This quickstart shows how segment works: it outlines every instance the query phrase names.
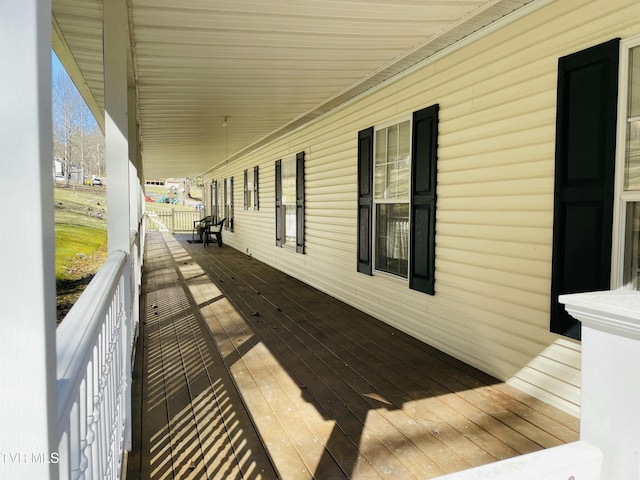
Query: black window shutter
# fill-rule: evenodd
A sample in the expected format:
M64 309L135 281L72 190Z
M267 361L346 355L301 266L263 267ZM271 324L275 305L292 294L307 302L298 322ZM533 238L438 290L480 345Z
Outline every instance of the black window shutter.
M243 195L244 200L244 204L243 208L244 210L248 210L249 199L248 182L248 171L246 168L244 171L244 180L243 184L244 190L244 197Z
M210 215L214 216L215 214L214 204L215 194L215 190L214 188L215 182L212 181L209 188L209 209Z
M276 246L282 246L283 227L282 208L282 160L277 160L275 163L275 232Z
M259 210L259 193L258 186L259 168L258 166L254 166L254 207L253 205L254 210Z
M296 253L304 253L304 210L305 212L304 204L305 200L304 183L304 164L305 155L304 151L296 154Z
M229 223L229 229L232 233L234 229L234 177L232 176L229 180L229 218L230 216Z
M357 220L358 224L357 241L357 258L358 256L357 268L358 272L372 275L372 226L373 204L373 152L374 130L373 126L363 130L358 133L358 209Z
M559 294L610 289L615 154L618 82L619 38L559 59L558 70L553 243L551 291L551 331L576 339L581 337L580 323L569 315L558 301Z
M411 177L410 244L409 285L411 289L417 290L431 295L435 294L435 231L436 209L437 161L438 135L438 123L439 105L437 104L413 113L413 123Z
M219 207L218 206L219 199L218 186L218 181L214 179L213 186L213 210L212 215L216 223L219 219L218 218Z
M223 216L225 219L224 225L225 229L229 229L229 216L228 183L227 178L225 178L221 181L223 181L222 191L223 195L223 200L222 204L223 212Z

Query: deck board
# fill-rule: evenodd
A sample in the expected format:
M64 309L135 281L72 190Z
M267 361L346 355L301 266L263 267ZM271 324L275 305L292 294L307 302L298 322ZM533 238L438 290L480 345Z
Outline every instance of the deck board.
M200 313L177 267L179 258L172 255L162 237L150 235L147 239L141 305L142 320L134 380L134 410L142 415L135 423L133 451L129 457L127 479L185 479L278 478L268 455L229 373L203 321Z
M529 396L297 280L231 248L188 244L186 236L151 233L147 238L142 310L146 318L140 343L144 358L135 377L144 387L133 386L140 393L137 448L132 452L129 478L281 478L286 479L403 478L430 478L578 439L579 420Z

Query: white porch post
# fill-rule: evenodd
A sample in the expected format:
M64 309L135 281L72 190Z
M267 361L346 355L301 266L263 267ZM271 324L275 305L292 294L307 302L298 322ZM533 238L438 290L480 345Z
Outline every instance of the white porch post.
M135 86L129 86L127 90L128 135L128 142L129 158L132 170L131 181L131 197L132 207L130 210L130 222L133 228L137 228L139 220L140 222L139 194L141 185L139 180L140 172L140 162L138 144L137 104L137 99Z
M0 329L0 478L15 479L58 479L57 435L55 276L53 201L53 169L51 93L51 4L48 0L23 0L0 3L0 91L2 110L0 131L1 163L10 180L3 183L3 198L11 199L12 205L4 209L0 237L2 273L0 280L2 318ZM13 205L17 199L22 206Z
M567 311L582 323L582 366L581 439L599 447L603 452L602 479L640 480L640 375L638 371L640 364L640 292L630 291L608 291L566 295L560 296L560 302L565 304Z
M128 99L128 139L129 157L131 166L130 185L131 204L130 213L130 224L138 233L141 233L141 221L143 213L143 200L141 156L140 156L137 114L137 97L135 85L127 87ZM131 252L139 258L132 259L132 267L135 267L132 273L132 280L134 288L137 292L140 283L139 274L140 259L143 251L143 247L141 235L136 235L133 252ZM139 322L139 295L133 295L131 308L132 314L132 328L136 329ZM137 336L137 332L131 332L133 342Z
M128 97L127 88L127 53L128 25L126 0L111 0L104 3L104 67L105 133L107 182L108 228L108 252L123 251L128 257L124 280L125 290L124 300L126 316L123 331L125 345L129 345L132 331L131 300L131 232L138 227L131 224L131 190L130 185L131 177L129 157L128 136L129 130L127 108ZM126 430L124 442L125 449L131 450L131 356L128 348L123 352L124 378L126 387L125 400L125 414Z
M109 210L108 221L108 243L109 251L119 250L129 252L130 222L130 212L129 163L127 97L127 72L126 51L128 31L126 0L111 0L104 5L104 53L105 131L107 182L107 202Z

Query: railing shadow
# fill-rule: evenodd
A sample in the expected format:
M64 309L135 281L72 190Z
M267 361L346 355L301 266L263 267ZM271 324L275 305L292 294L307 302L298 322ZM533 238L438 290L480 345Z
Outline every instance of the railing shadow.
M129 466L127 478L155 479L176 478L186 479L225 478L275 478L269 459L252 448L260 444L226 369L195 315L184 284L178 278L173 259L163 251L164 246L152 241L147 248L146 274L143 293L145 317L141 336L143 360L138 367L137 379L143 383L139 406L143 417L139 431L134 433L135 452Z
M260 439L282 478L430 478L564 443L561 436L578 434L559 424L562 434L544 432L536 426L532 411L520 404L521 413L514 415L510 397L494 386L500 382L288 276L231 249L208 249L166 236L166 241L185 288L184 292L200 314L206 326L203 336L212 340L230 375L225 387L241 390L237 405L248 408ZM216 402L208 396L205 403Z
M494 459L470 441L461 441L474 458L470 462L442 444L439 430L446 430L448 426L438 426L445 419L416 405L452 391L435 382L428 388L415 372L427 367L440 370L441 377L451 375L448 369L460 376L459 371L426 355L421 349L428 348L389 327L370 323L373 319L330 298L279 272L266 272L265 267L240 255L229 261L195 248L188 248L192 260L210 276L200 282L213 282L216 297L222 297L217 306L210 303L206 294L197 300L204 316L210 318L209 327L231 371L236 371L236 377L246 376L247 366L284 379L282 398L270 399L275 413L297 424L281 435L287 435L291 452L297 450L309 472L296 478L428 478ZM291 403L291 409L301 412L278 412L277 404ZM287 453L275 459L276 465L292 462ZM251 411L260 399L245 398ZM319 447L307 441L303 436L316 437ZM428 358L432 365L415 365ZM470 386L459 383L456 387L465 391ZM247 386L239 385L240 391L249 392ZM449 388L454 382L447 378Z

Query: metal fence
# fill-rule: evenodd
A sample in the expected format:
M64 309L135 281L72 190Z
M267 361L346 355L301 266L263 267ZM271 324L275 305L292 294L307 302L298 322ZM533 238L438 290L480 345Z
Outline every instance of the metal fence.
M168 211L147 211L145 215L146 218L145 223L147 231L180 232L192 232L194 223L204 217L204 211L192 211L170 210Z

